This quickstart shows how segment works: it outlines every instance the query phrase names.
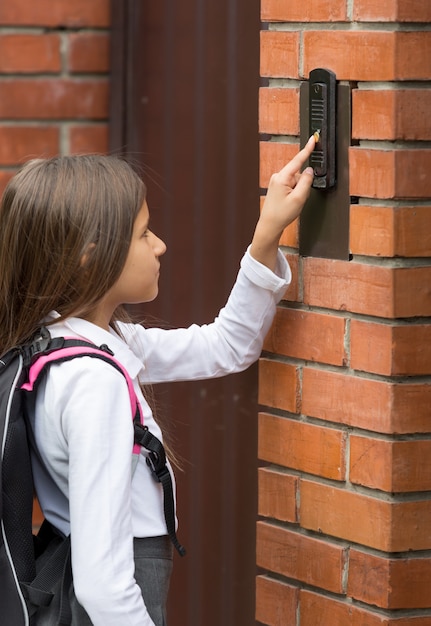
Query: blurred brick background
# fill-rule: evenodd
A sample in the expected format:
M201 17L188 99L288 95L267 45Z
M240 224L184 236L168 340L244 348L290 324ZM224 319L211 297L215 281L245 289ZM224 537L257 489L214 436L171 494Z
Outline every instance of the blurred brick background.
M108 144L109 54L110 0L37 0L3 0L0 4L0 193L18 165L35 156L47 157L58 154L93 152L106 152Z

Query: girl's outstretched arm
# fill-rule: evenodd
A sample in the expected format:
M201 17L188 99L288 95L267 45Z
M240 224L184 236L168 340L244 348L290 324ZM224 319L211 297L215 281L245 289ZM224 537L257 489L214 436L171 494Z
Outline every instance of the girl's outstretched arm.
M305 147L286 165L277 173L272 175L265 200L258 223L257 223L250 250L250 254L258 261L274 271L276 266L278 245L284 229L299 216L308 197L313 179L313 168L307 167L301 175L300 171L314 149L315 145L315 138L311 136Z

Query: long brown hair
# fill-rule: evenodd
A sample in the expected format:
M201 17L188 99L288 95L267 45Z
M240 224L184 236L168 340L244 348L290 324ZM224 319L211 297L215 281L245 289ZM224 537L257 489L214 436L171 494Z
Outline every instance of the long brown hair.
M50 311L55 310L64 318L74 316L83 317L97 304L119 277L127 256L135 219L144 201L146 192L145 185L129 164L121 158L96 155L84 155L31 160L14 176L5 189L0 208L0 353L27 340Z
M135 219L145 199L147 189L140 177L125 160L114 156L84 155L31 160L11 179L4 192L0 207L0 355L14 346L24 343L35 333L46 316L55 309L60 315L54 322L71 317L85 317L104 296L120 276L128 253ZM181 464L170 443L172 437L158 414L157 419L163 431L166 450L172 462L180 469ZM111 324L119 331L116 321L131 321L128 312L121 307L115 311ZM146 386L142 389L154 412L157 412L151 387Z

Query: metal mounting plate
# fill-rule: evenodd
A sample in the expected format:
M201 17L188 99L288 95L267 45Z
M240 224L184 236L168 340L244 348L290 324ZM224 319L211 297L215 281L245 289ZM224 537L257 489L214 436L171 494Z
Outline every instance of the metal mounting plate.
M300 217L299 238L299 251L302 256L310 256L346 260L350 259L349 240L349 221L350 205L349 182L349 151L351 132L351 88L347 85L337 85L336 127L336 179L335 186L329 189L320 189L312 188L310 197L306 204ZM309 81L304 81L301 86L300 93L300 139L301 147L305 145L311 133L309 126Z

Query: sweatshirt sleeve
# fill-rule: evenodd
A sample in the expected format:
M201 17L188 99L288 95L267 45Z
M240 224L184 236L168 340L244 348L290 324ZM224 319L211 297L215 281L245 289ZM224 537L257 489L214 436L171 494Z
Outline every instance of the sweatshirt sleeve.
M237 279L226 304L212 323L200 326L194 325L187 328L168 330L153 328L146 329L138 325L129 328L128 343L141 360L144 366L140 377L142 382L154 383L178 380L193 380L217 377L244 370L260 357L264 339L273 320L277 304L284 294L291 280L291 271L284 256L279 250L276 273L274 273L251 256L248 249L241 262L241 266Z

